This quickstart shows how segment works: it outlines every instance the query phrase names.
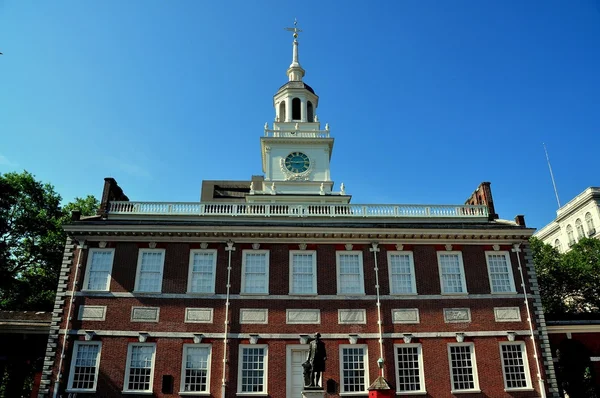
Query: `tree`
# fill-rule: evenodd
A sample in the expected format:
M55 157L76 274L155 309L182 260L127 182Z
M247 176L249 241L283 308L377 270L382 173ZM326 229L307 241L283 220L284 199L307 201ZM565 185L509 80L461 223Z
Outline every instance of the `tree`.
M583 238L566 253L561 254L553 247L532 236L530 242L544 310L548 315L556 315L590 313L600 313L600 240Z
M68 211L78 207L82 208L82 214L93 214L98 205L97 200L91 195L84 199L78 198L63 209L60 205L61 198L52 185L38 182L32 174L25 171L21 173L8 173L0 176L0 308L6 310L52 310L57 281L61 265L66 235L61 226L70 219Z

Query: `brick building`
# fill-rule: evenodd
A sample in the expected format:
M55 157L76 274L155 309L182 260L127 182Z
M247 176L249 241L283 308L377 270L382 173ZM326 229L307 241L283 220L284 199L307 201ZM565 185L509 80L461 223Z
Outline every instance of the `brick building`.
M495 213L490 183L482 183L463 205L354 205L343 184L336 191L328 168L334 142L327 124L323 130L316 114L319 97L303 80L304 72L298 60L298 41L294 30L293 60L287 72L289 79L274 95L275 123L265 126L260 142L264 176L255 176L247 181L204 181L200 203L155 203L130 201L114 179L106 178L99 215L87 219L75 216L70 226L51 329L40 395L117 396L125 395L242 397L247 396L300 397L303 389L302 367L311 334L320 332L329 352L322 384L330 397L367 395L369 385L382 374L400 395L444 397L465 395L486 397L534 397L557 396L548 340L527 239L533 232L519 215L514 221L500 220Z

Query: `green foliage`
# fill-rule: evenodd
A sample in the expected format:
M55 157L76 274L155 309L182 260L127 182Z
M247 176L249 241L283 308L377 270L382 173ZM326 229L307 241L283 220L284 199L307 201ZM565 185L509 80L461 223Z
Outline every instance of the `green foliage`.
M32 174L25 171L21 173L8 173L0 176L0 309L9 310L52 310L55 291L66 238L62 225L70 219L69 211L80 206L83 214L94 214L99 202L91 195L83 199L79 198L62 209L60 205L61 198L52 185L38 182Z
M530 243L545 313L554 315L590 313L600 313L600 240L583 238L566 253L561 254L553 247L532 236Z

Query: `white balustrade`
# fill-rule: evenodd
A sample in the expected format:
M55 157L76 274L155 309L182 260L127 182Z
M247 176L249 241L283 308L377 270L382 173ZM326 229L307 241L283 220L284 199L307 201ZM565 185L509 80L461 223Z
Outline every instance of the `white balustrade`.
M265 137L281 138L282 137L291 138L289 137L312 138L330 138L330 131L326 130L303 131L301 130L271 130L267 129L265 132Z
M254 203L197 203L175 202L171 203L161 202L145 202L111 201L107 212L111 215L175 215L198 216L233 216L256 217L292 217L387 218L485 218L489 215L487 206L477 205L392 205L331 204L291 203L258 204Z

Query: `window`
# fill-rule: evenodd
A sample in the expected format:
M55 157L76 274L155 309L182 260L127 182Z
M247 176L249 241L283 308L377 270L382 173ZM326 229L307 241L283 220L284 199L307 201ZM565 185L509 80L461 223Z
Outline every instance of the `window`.
M388 254L388 266L390 282L390 294L416 294L416 288L413 256L412 252L406 251L390 251Z
M360 393L367 393L368 383L368 372L367 365L368 361L367 356L367 347L360 345L340 345L341 391L343 393L357 392Z
M161 292L162 288L162 281L165 249L142 249L139 251L135 289L136 292Z
M251 294L268 294L269 270L269 252L266 250L243 250L242 275L242 293Z
M267 377L267 346L255 345L240 345L239 357L238 376L238 393L246 393L248 394L255 393L262 395L266 395Z
M358 251L346 251L342 252L336 252L337 260L337 288L338 294L364 294L363 268L362 257L362 252Z
M525 346L524 342L509 343L500 343L500 347L505 386L506 390L521 389L531 389L531 384Z
M423 373L423 361L420 344L402 344L400 345L395 345L396 367L396 377L397 393L410 393L425 392Z
M574 245L575 244L575 240L572 226L570 224L568 225L567 225L566 229L568 240L569 247Z
M310 122L314 122L314 116L313 105L309 100L307 103L307 121Z
M316 251L311 251L302 250L300 251L290 251L290 294L317 294L316 281Z
M585 234L583 225L581 219L578 218L575 223L577 232L577 239L579 240L585 237Z
M297 120L301 120L301 100L298 98L293 98L292 103L292 120L296 121Z
M190 253L189 265L188 288L188 293L214 293L215 289L215 280L216 258L217 254L216 250L191 250Z
M203 392L207 393L209 391L210 379L211 346L202 344L184 344L183 353L182 366L181 389L180 393L198 393Z
M85 391L92 392L96 390L100 358L101 346L101 342L93 342L75 341L73 349L73 353L68 384L68 390Z
M283 122L287 121L286 118L286 105L285 101L281 101L279 105L279 122Z
M113 261L114 249L90 249L88 256L83 288L84 290L107 291L109 290L112 267Z
M491 293L504 293L508 292L511 293L516 292L510 259L510 256L508 252L503 252L495 251L493 252L486 252L488 271L491 288Z
M152 392L153 384L154 361L155 353L155 343L143 343L139 344L130 344L128 348L127 361L124 384L124 392Z
M448 252L438 252L438 262L440 275L441 289L442 294L466 294L467 292L461 252Z
M595 234L595 229L592 215L590 214L592 213L587 212L585 216L585 219L588 231L588 235L590 236L594 234Z
M475 357L474 351L474 347L472 343L463 343L459 344L450 344L448 347L452 392L455 393L460 392L475 391L479 390Z
M558 252L562 252L562 247L561 243L559 239L556 239L554 243L554 245Z

